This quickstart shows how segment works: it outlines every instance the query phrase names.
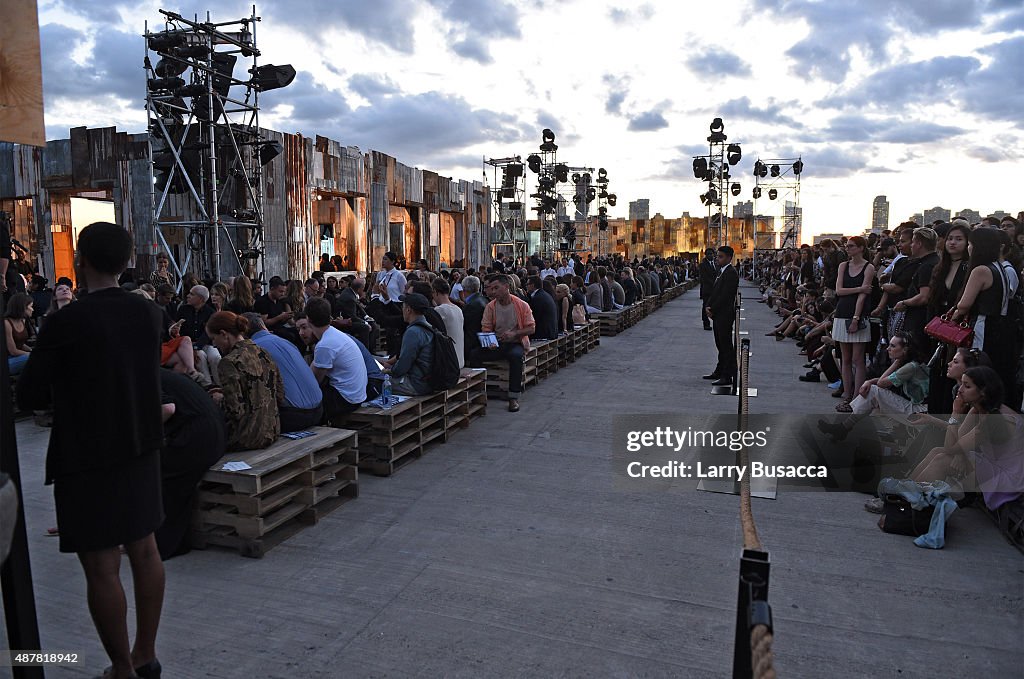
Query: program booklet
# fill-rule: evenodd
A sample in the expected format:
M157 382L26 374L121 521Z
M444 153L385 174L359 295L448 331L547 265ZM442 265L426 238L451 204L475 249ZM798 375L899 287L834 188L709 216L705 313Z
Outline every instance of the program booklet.
M477 333L481 346L485 348L497 348L499 345L496 333L492 332L480 332Z

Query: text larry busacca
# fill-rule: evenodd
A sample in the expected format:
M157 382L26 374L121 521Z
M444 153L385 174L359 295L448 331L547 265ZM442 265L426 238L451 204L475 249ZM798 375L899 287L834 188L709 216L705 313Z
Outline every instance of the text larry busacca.
M826 466L811 465L770 465L763 462L754 461L746 465L715 465L698 461L691 463L670 460L660 464L647 464L634 460L626 465L627 474L633 478L726 478L739 481L746 477L753 478L824 478L828 475ZM770 427L756 431L716 431L687 429L678 430L667 427L659 427L649 431L631 431L627 433L626 447L629 452L638 452L644 448L672 449L676 453L685 447L700 448L722 448L735 452L747 448L763 448L767 446Z

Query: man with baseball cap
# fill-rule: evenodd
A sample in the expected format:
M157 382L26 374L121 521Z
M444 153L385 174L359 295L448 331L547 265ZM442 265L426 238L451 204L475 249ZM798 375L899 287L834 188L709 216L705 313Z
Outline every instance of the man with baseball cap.
M397 358L390 359L383 364L391 376L392 392L397 395L417 396L431 393L429 378L433 353L433 336L432 327L424 317L424 312L432 306L424 295L417 293L410 293L400 297L403 319L408 326L402 336L401 348Z

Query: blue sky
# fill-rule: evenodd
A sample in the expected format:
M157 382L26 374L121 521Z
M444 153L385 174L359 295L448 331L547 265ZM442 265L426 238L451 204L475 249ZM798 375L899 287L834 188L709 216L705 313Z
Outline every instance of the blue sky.
M346 143L390 153L405 163L470 180L482 177L481 157L525 156L537 149L544 126L556 131L560 160L576 166L606 167L623 216L629 200L645 196L662 215L705 214L698 197L704 188L691 174L691 155L707 152L708 123L723 116L730 142L741 142L745 156L734 174L744 186L738 200L750 200L754 158L802 156L806 167L801 195L806 231L857 233L869 224L873 196L889 195L892 225L931 206L1017 211L1024 207L1019 191L1024 165L1024 5L1018 0L754 0L716 3L567 1L389 0L281 0L260 8L257 35L263 63L292 63L300 73L292 86L263 95L262 124L283 131L325 135ZM71 125L116 125L131 132L144 129L143 29L160 24L159 6L190 16L213 5L40 0L47 138L65 137ZM251 4L229 1L216 3L215 22L248 16ZM756 203L759 213L781 214L781 201Z

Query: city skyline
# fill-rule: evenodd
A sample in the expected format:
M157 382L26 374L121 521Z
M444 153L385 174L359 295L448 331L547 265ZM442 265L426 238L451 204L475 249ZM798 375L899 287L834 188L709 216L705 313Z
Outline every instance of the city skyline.
M463 179L480 178L483 158L533 153L546 126L556 132L560 161L608 169L620 203L614 215L639 196L650 198L652 213L706 215L691 167L692 156L707 153L708 125L713 117L723 117L730 142L741 143L744 157L733 173L744 189L733 201L749 200L754 158L802 156L805 166L801 196L806 237L822 232L860 232L871 225L870 201L879 193L889 195L892 223L938 203L970 206L984 215L1002 208L1014 212L1015 178L1024 175L1024 131L1019 114L1024 106L1019 65L1024 59L1024 9L993 0L908 5L847 0L824 3L754 0L695 6L664 2L630 5L605 2L470 3L463 0L381 1L367 5L348 0L317 8L305 0L289 0L262 8L257 35L263 63L292 63L299 72L295 84L265 96L261 124L276 130L314 134L394 155L403 162ZM145 129L142 27L159 25L158 2L127 6L53 0L40 5L48 138L67 138L69 127L116 125L127 132ZM695 50L705 25L729 25L729 49ZM252 6L231 0L217 4L214 22L247 16ZM757 212L781 217L785 195L775 201L757 200ZM595 46L593 56L550 49L553 38L558 44ZM209 7L187 1L172 9L186 16Z

